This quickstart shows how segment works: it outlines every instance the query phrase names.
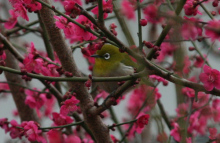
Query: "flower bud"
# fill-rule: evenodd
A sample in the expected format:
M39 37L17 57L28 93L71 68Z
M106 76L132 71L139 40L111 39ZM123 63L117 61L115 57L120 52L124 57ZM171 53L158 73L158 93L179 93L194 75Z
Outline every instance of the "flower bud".
M142 26L146 26L147 24L147 20L145 19L140 19L140 25Z

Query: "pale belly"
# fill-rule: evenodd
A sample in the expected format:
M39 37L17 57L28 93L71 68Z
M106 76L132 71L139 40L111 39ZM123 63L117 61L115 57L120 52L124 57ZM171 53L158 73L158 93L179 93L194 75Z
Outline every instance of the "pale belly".
M123 76L130 75L134 73L134 69L133 68L129 66L125 66L124 64L120 64L120 65L116 70L115 68L114 72L108 74L108 75L102 77L110 77ZM115 90L119 87L118 82L97 82L96 84L102 89L109 93L113 92ZM96 76L95 73L94 76Z

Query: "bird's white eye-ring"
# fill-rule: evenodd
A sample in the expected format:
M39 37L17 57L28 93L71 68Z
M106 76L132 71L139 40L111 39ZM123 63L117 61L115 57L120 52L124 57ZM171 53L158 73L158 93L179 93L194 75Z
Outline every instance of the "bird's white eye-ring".
M109 53L105 53L107 54L104 54L104 59L108 60L110 58L110 54Z

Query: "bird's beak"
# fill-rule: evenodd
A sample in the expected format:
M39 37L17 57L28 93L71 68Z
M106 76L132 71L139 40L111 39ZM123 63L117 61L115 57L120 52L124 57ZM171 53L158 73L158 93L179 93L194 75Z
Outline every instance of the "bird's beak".
M98 58L100 58L100 56L96 54L92 55L91 56L91 57Z

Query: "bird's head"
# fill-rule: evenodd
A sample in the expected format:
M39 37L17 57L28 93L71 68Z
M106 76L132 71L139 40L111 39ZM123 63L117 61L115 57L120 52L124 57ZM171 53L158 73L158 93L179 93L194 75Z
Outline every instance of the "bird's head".
M91 57L95 57L96 59L96 64L99 64L100 61L102 64L111 64L109 65L114 64L120 62L121 62L121 61L124 57L122 53L118 50L120 49L112 45L106 44L99 50L97 50L96 54L91 56Z
M95 64L93 68L93 74L97 76L105 75L105 76L115 71L115 69L119 66L121 62L124 58L124 54L119 51L119 48L116 47L112 45L106 44L99 50L97 50L96 54L91 56L91 57L95 57Z

